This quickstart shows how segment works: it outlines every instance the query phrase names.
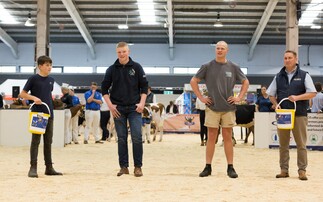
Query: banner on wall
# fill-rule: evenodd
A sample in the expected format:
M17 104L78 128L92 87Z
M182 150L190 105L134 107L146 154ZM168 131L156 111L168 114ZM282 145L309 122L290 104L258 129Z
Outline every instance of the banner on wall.
M200 131L200 126L199 115L197 114L178 114L174 115L167 115L167 116L164 121L163 129L164 132L173 133L196 133Z
M191 93L189 92L184 92L183 95L183 113L186 114L191 114L191 108L192 110L191 101Z
M318 150L323 151L323 113L308 113L307 141L307 148L313 150ZM271 113L270 120L272 124L271 130L271 134L269 144L269 148L275 148L279 147L279 138L277 132L275 113ZM291 131L290 144L291 148L296 148L296 144L293 136Z

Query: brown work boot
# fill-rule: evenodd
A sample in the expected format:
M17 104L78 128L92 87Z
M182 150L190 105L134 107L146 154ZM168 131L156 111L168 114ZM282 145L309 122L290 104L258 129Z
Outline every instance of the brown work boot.
M143 176L142 169L139 167L135 167L134 171L134 175L135 177L139 177Z
M120 176L124 174L129 174L129 171L127 167L122 167L118 173L117 172L117 176Z
M300 170L299 173L299 179L302 180L308 180L307 176L306 175L306 171L302 170Z
M281 173L276 175L276 178L285 178L289 177L289 176L288 172L281 171Z

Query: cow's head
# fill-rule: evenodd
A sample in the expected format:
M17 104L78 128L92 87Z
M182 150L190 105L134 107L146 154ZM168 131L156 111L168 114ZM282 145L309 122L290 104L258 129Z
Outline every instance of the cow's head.
M150 118L150 116L149 109L146 107L145 106L142 113L142 117L145 118Z

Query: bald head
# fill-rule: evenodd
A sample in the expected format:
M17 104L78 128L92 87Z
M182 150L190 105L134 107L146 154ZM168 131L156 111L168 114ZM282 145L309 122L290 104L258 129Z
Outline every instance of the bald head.
M224 41L219 41L218 43L217 41L216 47L221 46L227 47L225 48L228 49L228 44Z
M220 63L225 63L226 61L226 56L228 52L228 44L224 41L219 41L216 45L215 49L216 55L216 61Z

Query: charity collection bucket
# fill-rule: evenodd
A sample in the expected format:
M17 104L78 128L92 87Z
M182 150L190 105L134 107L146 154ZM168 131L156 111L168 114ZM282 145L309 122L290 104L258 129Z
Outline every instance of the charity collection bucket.
M42 105L44 105L47 107L48 113L40 112L34 112L33 113L32 108L35 103L32 104L29 109L29 118L28 129L30 133L34 134L38 134L40 135L45 133L48 122L48 120L50 116L50 110L47 104L43 102L42 101Z
M278 109L278 108L283 101L288 100L288 98L283 98L278 104L275 111L276 111L277 128L280 129L293 129L294 127L295 115L296 107L296 103L294 100L294 109Z

